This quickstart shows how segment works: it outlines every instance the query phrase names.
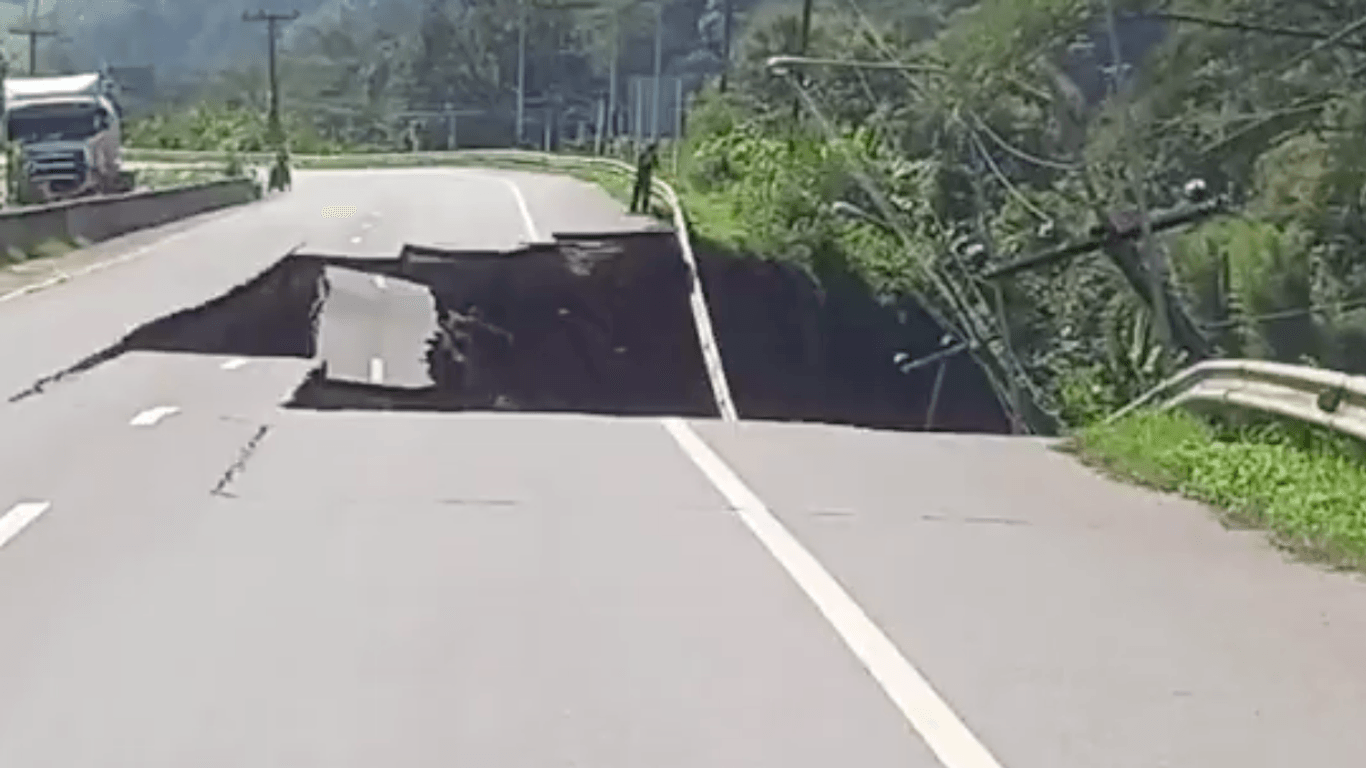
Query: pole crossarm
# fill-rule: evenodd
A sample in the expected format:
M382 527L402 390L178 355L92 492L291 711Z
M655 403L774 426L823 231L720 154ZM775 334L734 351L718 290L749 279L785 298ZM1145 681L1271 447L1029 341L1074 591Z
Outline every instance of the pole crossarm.
M26 36L29 38L29 75L36 75L36 55L37 39L41 37L55 37L59 35L58 31L50 29L40 28L31 24L27 26L22 25L9 28L10 34Z

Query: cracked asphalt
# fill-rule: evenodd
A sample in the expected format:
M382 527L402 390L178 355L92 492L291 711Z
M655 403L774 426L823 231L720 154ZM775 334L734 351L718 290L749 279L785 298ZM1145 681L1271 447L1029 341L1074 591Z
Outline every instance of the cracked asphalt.
M1365 587L1354 578L1287 561L1255 532L1226 532L1198 506L1107 482L1035 439L879 432L817 425L526 414L319 412L280 407L316 363L305 359L131 352L0 408L0 766L7 768L177 768L438 766L751 767L1263 768L1366 765ZM392 256L403 241L469 248L509 248L555 231L635 227L605 195L559 178L433 169L420 171L300 172L289 194L98 246L112 258L142 250L117 265L0 304L0 390L11 394L114 343L132 327L221 294L268 268L290 249ZM400 377L411 303L367 277L319 353L356 378L371 376L370 359ZM352 218L323 218L322 207L357 206Z

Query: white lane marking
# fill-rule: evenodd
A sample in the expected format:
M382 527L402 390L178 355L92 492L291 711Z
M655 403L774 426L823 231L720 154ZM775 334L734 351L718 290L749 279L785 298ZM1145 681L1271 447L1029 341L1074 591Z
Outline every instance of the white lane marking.
M246 365L249 361L245 358L233 358L222 363L221 368L229 371L238 369Z
M523 192L513 179L502 176L492 176L505 184L513 194L527 234L528 242L542 242L534 220Z
M376 287L381 290L385 289L387 285L387 281L384 275L374 275L373 280Z
M971 732L921 674L816 559L808 552L743 482L681 418L667 418L662 421L679 446L733 507L733 511L802 589L946 768L1001 768L1000 763Z
M173 406L159 406L142 411L138 414L128 423L132 426L141 427L153 426L163 419L180 411L179 407Z
M372 222L366 221L361 223L361 229L369 229L374 226Z
M17 503L0 517L0 548L5 545L51 507L50 502L42 501L32 501Z
M383 383L384 365L382 358L372 358L369 365L369 379L371 383Z
M199 226L195 226L168 235L151 243L139 247L125 254L88 265L69 273L60 273L37 283L21 287L0 295L0 303L49 288L72 279L90 274L134 260L157 248L170 244L199 230Z
M354 236L356 237L352 237L350 241L352 244L356 244L361 242L362 238L358 236Z

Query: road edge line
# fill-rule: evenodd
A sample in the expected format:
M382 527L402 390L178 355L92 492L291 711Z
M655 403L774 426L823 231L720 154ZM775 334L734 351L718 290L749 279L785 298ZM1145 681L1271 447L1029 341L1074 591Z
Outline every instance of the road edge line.
M732 510L819 610L823 616L945 768L1002 768L1001 764L973 734L925 678L824 567L798 541L728 465L720 458L682 418L663 418L663 425L687 456L731 506Z

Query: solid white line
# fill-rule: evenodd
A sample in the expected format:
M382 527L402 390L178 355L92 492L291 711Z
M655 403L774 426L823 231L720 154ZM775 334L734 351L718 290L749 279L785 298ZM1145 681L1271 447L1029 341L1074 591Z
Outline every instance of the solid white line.
M132 426L142 427L153 426L163 419L169 416L179 412L179 408L175 406L158 406L143 411L137 414L129 423Z
M387 285L387 281L384 275L374 275L373 280L376 287L381 290L385 289Z
M840 585L796 539L741 480L681 418L667 418L662 421L681 448L731 505L735 513L802 589L946 768L1002 768L993 755L982 745L922 675Z
M15 505L0 517L0 548L5 545L51 507L50 502L42 501L22 502Z
M21 287L0 295L0 303L43 290L67 281L103 270L107 268L128 262L138 258L157 248L167 245L191 234L198 227L192 227L166 236L154 242L139 247L128 253L88 265L69 273L60 273L37 283Z
M377 384L383 382L384 366L384 361L380 358L372 358L369 365L369 378L371 383Z
M238 369L246 365L249 361L245 358L233 358L222 363L221 368L229 371Z
M541 239L523 192L513 179L501 176L495 176L509 188L513 195L517 204L529 242L540 242Z

